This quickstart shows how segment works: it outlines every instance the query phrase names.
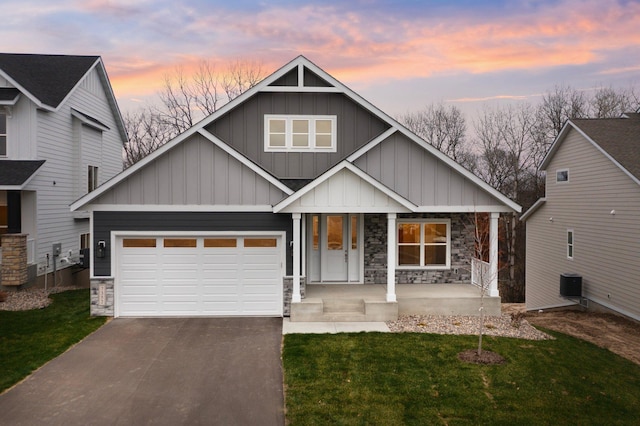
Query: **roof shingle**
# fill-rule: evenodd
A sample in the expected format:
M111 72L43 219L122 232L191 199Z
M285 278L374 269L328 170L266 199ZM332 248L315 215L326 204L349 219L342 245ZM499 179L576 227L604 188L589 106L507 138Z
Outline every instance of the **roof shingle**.
M596 119L576 119L572 120L573 123L635 177L640 179L640 113L628 113L620 118Z
M99 56L42 55L38 54L20 54L0 53L0 70L4 71L14 81L44 104L55 108L59 105L78 82L97 61Z

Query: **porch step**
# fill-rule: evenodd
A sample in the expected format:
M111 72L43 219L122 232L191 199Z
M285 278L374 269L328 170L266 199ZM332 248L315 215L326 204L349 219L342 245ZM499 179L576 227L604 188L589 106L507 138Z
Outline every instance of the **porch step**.
M398 304L394 302L390 303L384 301L357 299L305 299L300 303L292 303L290 319L293 322L378 322L398 319Z
M364 299L323 299L323 314L365 314L365 304Z

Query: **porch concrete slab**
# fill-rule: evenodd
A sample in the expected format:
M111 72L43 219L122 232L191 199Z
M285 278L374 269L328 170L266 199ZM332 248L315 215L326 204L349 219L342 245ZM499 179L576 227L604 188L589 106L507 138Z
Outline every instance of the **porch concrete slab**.
M289 318L284 318L282 330L283 334L332 334L341 333L364 332L391 332L385 322L291 322Z

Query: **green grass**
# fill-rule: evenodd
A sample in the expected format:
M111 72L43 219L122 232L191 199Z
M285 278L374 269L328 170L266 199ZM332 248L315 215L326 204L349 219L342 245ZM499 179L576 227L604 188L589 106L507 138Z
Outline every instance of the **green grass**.
M581 340L554 332L556 340L538 341L485 337L483 348L500 354L507 360L507 364L495 366L467 364L456 359L459 352L477 347L477 337L416 334L361 333L329 335L286 335L284 339L283 360L285 379L287 419L290 425L479 425L593 425L638 424L640 417L640 367L606 350Z
M27 376L33 371L65 351L71 346L104 324L106 317L90 317L89 293L88 289L69 291L52 295L53 302L48 307L38 310L12 312L8 311L0 311L0 392L10 387Z

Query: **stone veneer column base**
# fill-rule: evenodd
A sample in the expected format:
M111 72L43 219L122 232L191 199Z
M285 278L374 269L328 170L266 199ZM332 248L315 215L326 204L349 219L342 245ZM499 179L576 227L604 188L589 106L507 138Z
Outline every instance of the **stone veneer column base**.
M291 310L291 303L293 291L293 276L285 276L283 280L283 315L286 317L290 316ZM303 300L306 296L306 277L300 277L300 286L301 296Z
M109 277L101 278L91 278L90 283L90 312L91 316L114 316L114 279Z
M6 287L13 287L22 286L28 282L27 253L27 234L5 234L1 236L2 246L1 284Z

